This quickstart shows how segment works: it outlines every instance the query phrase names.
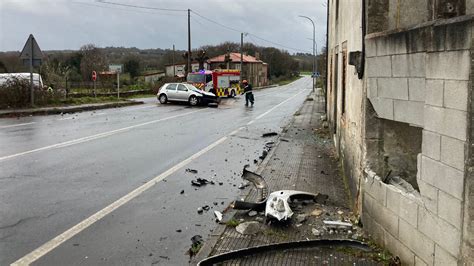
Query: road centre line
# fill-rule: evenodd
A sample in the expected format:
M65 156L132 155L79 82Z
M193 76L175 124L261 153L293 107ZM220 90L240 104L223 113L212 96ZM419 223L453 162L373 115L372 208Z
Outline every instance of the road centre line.
M28 125L34 124L37 122L28 122L30 123L25 123L11 125L1 126L0 125L0 129L2 129L16 127Z
M164 121L188 115L205 110L207 109L201 109L182 114L176 115L147 122L139 124L118 129L97 134L68 141L63 142L43 147L23 152L5 156L0 157L0 162L6 160L33 153L52 149L65 147L94 140L98 139L117 134L123 132L128 131L132 129L148 125Z
M42 245L11 264L12 266L29 265L42 257L60 245L86 229L112 212L140 195L156 184L191 162L219 145L228 139L229 136L233 136L246 127L240 127L206 147L157 176L147 182L99 211L52 239ZM306 91L306 89L288 99L273 107L253 120L253 122L263 117L280 106Z

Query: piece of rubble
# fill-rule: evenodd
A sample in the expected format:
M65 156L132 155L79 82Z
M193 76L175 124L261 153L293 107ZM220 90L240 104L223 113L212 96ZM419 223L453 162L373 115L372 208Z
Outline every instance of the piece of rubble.
M197 174L198 172L198 170L188 168L184 170L186 171L184 172L188 172L193 174Z
M250 211L248 214L249 217L253 217L257 215L259 213L256 211Z
M316 217L320 216L323 212L323 210L319 209L314 209L311 213L312 216L316 216Z
M268 151L267 150L263 150L262 153L262 155L258 157L261 159L262 160L263 160L267 157L268 153Z
M321 232L315 228L312 228L312 234L315 236L321 236Z
M254 220L258 222L263 222L264 220L264 218L260 217L255 217L255 219Z
M211 208L207 205L206 205L201 208L206 211L207 211Z
M270 132L262 134L262 137L269 137L278 135L278 133L274 132Z
M236 228L237 232L244 235L252 235L258 233L260 230L260 223L255 221L252 221L248 222L240 223Z
M198 178L196 179L191 181L191 184L194 186L200 187L207 184L214 184L214 182L203 178Z
M307 216L304 214L299 214L295 217L295 221L298 223L303 223L307 220Z
M180 194L184 194L184 190L181 190Z
M201 207L200 206L197 210L198 214L202 214L203 212L203 208Z
M247 183L241 183L238 187L238 189L243 189L249 186L250 185L247 181Z
M351 229L353 225L352 224L352 223L345 222L339 221L334 221L324 220L323 222L328 228L341 229Z
M214 214L216 218L217 222L221 222L223 217L223 214L222 213L218 211L214 211Z

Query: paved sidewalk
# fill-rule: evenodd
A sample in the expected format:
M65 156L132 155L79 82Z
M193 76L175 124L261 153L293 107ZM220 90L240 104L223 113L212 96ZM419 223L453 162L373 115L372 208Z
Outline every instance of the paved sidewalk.
M104 103L88 104L69 106L44 107L38 108L12 109L8 109L0 110L0 117L15 117L19 116L40 115L47 115L65 113L72 113L76 112L103 109L113 108L120 107L143 104L142 101L129 100L125 100L126 101Z
M206 257L246 248L277 243L318 239L362 239L361 228L354 226L347 230L333 230L324 226L323 220L341 221L349 221L353 218L349 208L349 199L344 182L339 173L339 164L334 155L333 145L328 133L322 126L321 117L324 104L311 99L307 100L299 112L295 113L292 123L283 131L282 136L278 138L276 146L259 168L258 172L264 177L269 187L269 192L286 189L326 194L329 198L326 204L309 203L292 205L293 215L290 222L285 224L275 223L266 224L263 213L250 217L248 211L236 211L232 210L224 215L228 225L220 225L206 242L192 263L195 264ZM368 265L379 265L373 259L374 252L357 258L350 252L337 251L336 249L312 248L310 249L293 249L286 252L272 252L225 262L230 265L255 264L263 263L268 264L286 265L303 264L335 264L360 263ZM242 235L234 228L235 222L259 221L259 229L257 233L252 235ZM246 201L255 201L257 191L251 187L247 192ZM230 226L229 219L234 225Z

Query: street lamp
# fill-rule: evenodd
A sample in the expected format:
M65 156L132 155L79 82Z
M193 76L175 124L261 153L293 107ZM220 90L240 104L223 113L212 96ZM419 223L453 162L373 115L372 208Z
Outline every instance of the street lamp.
M300 15L298 16L307 19L312 23L313 29L313 75L316 73L317 67L315 49L315 26L314 21L310 18L306 16ZM315 85L315 77L313 76L313 85L312 89L314 93Z

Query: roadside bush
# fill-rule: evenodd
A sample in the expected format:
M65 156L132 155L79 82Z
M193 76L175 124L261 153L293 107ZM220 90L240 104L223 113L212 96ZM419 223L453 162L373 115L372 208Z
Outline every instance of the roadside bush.
M0 86L0 109L21 108L30 107L30 83L28 80L15 78L11 78L5 83ZM35 105L39 106L46 105L57 102L62 98L62 94L58 92L49 92L45 89L35 86L34 91Z

